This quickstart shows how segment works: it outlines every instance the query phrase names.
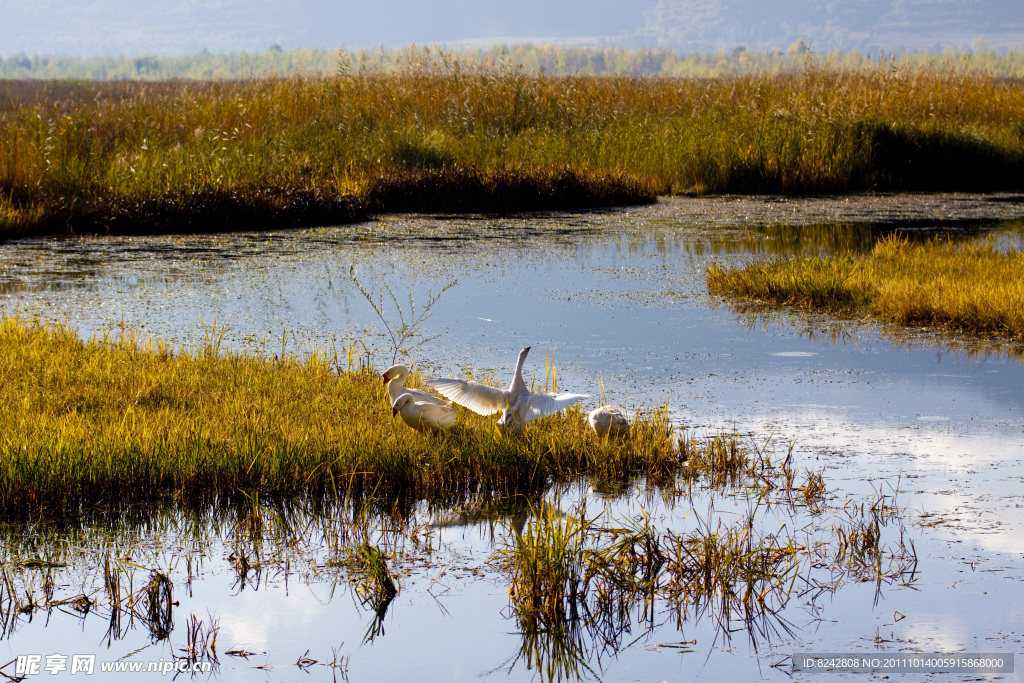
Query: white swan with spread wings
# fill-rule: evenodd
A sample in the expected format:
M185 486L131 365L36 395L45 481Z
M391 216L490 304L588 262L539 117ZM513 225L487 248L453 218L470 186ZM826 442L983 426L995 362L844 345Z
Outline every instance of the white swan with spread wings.
M491 415L500 411L502 415L498 422L500 427L522 433L527 422L554 414L578 402L588 395L564 392L556 394L536 394L529 391L522 376L522 369L531 347L525 347L519 355L514 376L508 388L504 390L468 380L449 378L427 378L425 382L453 402L481 415Z

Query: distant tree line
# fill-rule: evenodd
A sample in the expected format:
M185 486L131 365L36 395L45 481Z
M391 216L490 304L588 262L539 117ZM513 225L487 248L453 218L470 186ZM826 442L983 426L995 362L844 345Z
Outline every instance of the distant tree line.
M321 48L284 50L275 45L263 52L218 53L206 51L184 56L112 56L85 58L15 55L0 58L0 79L142 80L158 81L174 79L221 80L300 75L316 76L363 71L390 72L413 69L495 69L547 75L619 75L645 77L709 78L735 75L784 73L813 68L912 70L954 70L1005 78L1024 78L1024 51L999 52L985 49L870 55L856 50L823 54L815 53L800 39L784 50L757 52L739 48L708 53L685 53L666 48L575 47L550 44L503 44L485 48L446 49L414 46L397 49L326 50Z

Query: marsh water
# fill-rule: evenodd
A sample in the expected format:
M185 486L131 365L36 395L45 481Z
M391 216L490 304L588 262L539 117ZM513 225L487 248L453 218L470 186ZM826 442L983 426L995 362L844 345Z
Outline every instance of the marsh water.
M509 605L508 580L492 558L508 541L511 524L506 517L420 505L406 511L404 530L389 540L399 554L399 595L381 614L367 608L331 554L333 519L299 512L282 537L246 538L230 514L195 520L164 510L137 520L68 531L9 525L2 532L8 548L65 539L62 562L22 569L21 578L40 593L70 597L103 589L102 553L128 553L137 567L160 567L174 582L175 622L168 636L127 620L112 630L109 617L58 606L14 617L0 639L0 664L34 653L93 654L106 661L168 661L181 652L189 615L218 624L215 680L341 680L540 680L560 677L628 681L816 678L790 670L788 656L798 652L1020 652L1024 641L1024 506L1024 373L1020 349L994 341L877 326L797 311L774 313L746 310L708 295L702 274L709 263L738 264L796 254L869 249L879 236L896 230L916 238L987 240L1014 249L1024 241L1024 196L901 195L838 198L668 198L652 206L584 213L473 217L390 216L359 225L264 233L136 238L37 239L0 244L0 306L3 312L70 324L84 337L133 331L182 348L222 337L221 348L267 355L339 350L355 347L377 367L390 365L392 351L383 324L350 277L378 296L390 286L407 320L419 314L431 294L457 279L432 308L417 340L428 340L402 359L426 373L462 376L471 369L507 382L520 347L532 346L525 373L543 385L546 359L554 358L560 389L590 394L586 407L612 402L631 413L665 406L675 425L706 434L733 431L755 447L793 451L797 468L822 472L829 512L767 510L758 524L827 535L829 514L885 497L916 552L915 572L872 581L846 576L824 590L796 589L767 630L741 623L730 631L709 613L684 615L656 603L649 614L633 614L610 641L584 632L569 649L525 637ZM566 509L584 500L611 524L646 514L656 528L672 530L742 514L759 505L743 488L660 492L639 481L610 493L579 484L550 491L549 500ZM400 313L384 292L384 317L394 325ZM43 671L29 680L74 676L67 670ZM960 680L965 675L932 673L904 677ZM1002 673L981 678L1017 681L1021 674ZM133 675L97 672L93 677L126 680Z

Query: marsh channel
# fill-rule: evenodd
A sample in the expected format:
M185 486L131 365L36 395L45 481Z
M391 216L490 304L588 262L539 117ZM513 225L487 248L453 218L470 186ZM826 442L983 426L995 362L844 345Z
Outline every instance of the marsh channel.
M637 480L609 490L582 482L550 489L545 500L568 514L581 510L608 529L647 523L657 534L723 528L738 521L804 549L819 546L753 614L714 598L680 607L659 592L559 632L526 629L510 605L508 575L495 559L530 510L478 501L456 505L411 504L400 516L373 512L367 528L390 554L400 593L387 605L368 606L338 554L346 510L266 509L254 523L229 510L185 515L168 509L70 524L4 524L0 551L20 609L4 613L0 672L13 677L19 656L42 655L39 672L25 680L73 679L71 655L96 655L94 680L158 680L164 675L101 672L100 662L209 662L210 673L178 673L176 679L235 681L351 680L522 681L578 678L609 681L768 680L1021 680L1019 673L809 673L792 670L793 653L1018 653L1024 650L1024 377L1020 350L996 341L833 319L807 311L757 312L707 294L705 266L841 250L865 250L886 233L991 241L1019 249L1024 238L1024 196L944 194L803 198L754 197L664 198L655 205L584 213L499 216L386 216L362 224L276 232L121 238L31 239L0 244L0 308L4 313L69 324L84 337L129 329L177 347L197 347L216 329L224 351L274 355L351 347L380 370L391 362L383 324L351 281L351 271L371 293L389 286L409 316L409 293L419 313L430 293L457 279L432 308L419 340L436 335L403 359L428 374L483 372L507 383L520 347L532 346L525 375L543 385L546 356L555 358L559 389L589 394L588 409L604 401L632 413L666 407L674 426L699 434L736 433L750 448L782 458L790 451L799 484L808 471L819 473L826 489L820 505L801 505L740 482L659 487ZM173 615L103 606L105 572L113 560L127 596L157 568L171 580ZM876 522L878 556L861 567L833 548L837 534L862 518ZM399 313L385 297L385 318L395 323Z

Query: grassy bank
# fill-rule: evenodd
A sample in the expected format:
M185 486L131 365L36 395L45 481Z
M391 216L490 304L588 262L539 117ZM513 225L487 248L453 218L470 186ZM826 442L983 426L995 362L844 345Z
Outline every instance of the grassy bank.
M0 100L0 237L43 233L201 231L343 222L377 211L471 211L576 208L645 202L663 193L835 193L869 190L991 190L1024 185L1024 89L1020 81L923 68L906 74L884 70L824 68L771 76L753 75L707 79L530 76L502 67L465 67L443 58L423 60L397 72L342 71L334 77L207 82L13 83L0 85L6 96Z
M315 355L278 361L217 353L213 346L187 354L127 339L82 341L70 330L5 318L0 321L0 517L10 518L112 511L174 499L183 506L225 504L244 495L269 498L296 495L328 498L369 495L454 502L473 495L501 496L542 491L552 480L588 475L611 481L639 473L657 478L671 477L683 462L665 415L655 412L636 422L629 441L603 442L588 430L583 410L571 410L531 425L524 438L497 435L493 420L463 411L453 432L433 437L413 431L393 417L378 373L364 369L335 372L333 358Z
M726 269L713 264L707 271L707 286L714 293L775 305L788 305L819 309L843 315L868 316L886 322L904 325L933 326L950 330L1006 337L1024 343L1024 253L1004 253L985 245L932 241L914 244L894 235L882 240L865 256L806 257L751 265L741 269Z

